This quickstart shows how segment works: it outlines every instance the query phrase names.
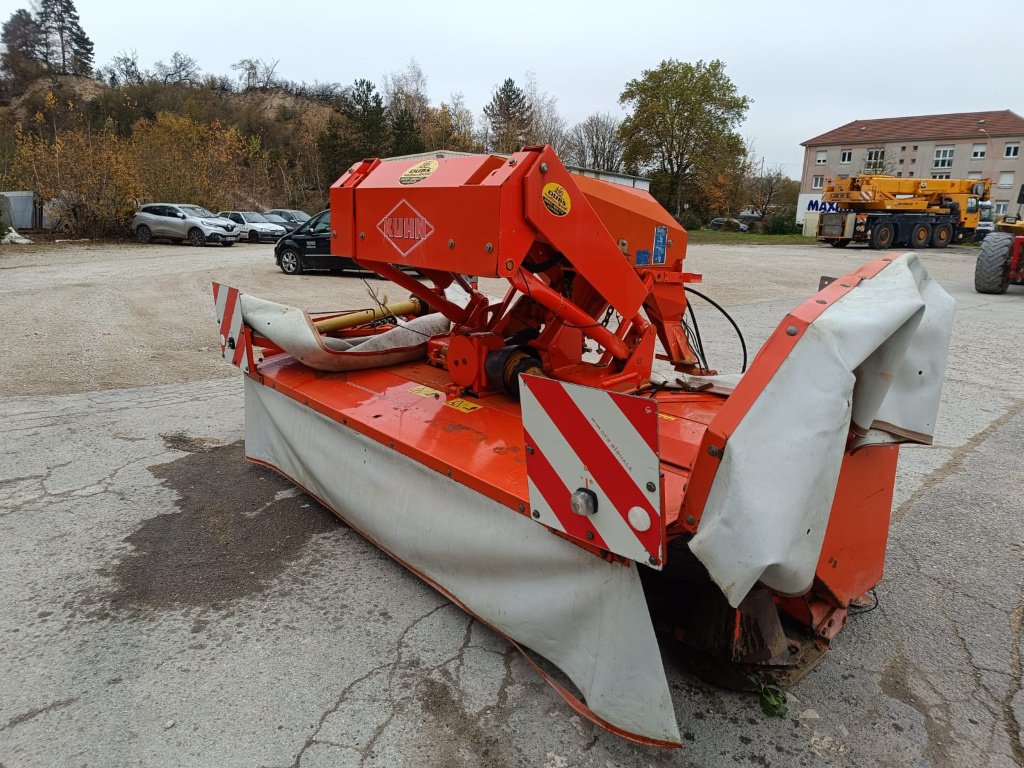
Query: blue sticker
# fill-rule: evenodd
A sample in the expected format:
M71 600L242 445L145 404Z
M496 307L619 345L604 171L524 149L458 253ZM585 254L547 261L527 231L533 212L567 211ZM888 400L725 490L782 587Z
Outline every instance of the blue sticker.
M655 231L653 250L653 264L662 264L666 263L667 236L667 227L663 226L656 226Z
M646 250L638 250L636 254L636 265L638 266L651 265L651 255L650 251Z

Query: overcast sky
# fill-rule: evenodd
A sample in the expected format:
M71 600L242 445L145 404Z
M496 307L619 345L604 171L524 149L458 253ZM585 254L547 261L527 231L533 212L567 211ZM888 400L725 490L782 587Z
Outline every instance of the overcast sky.
M660 2L656 0L511 2L315 2L176 0L163 4L76 0L83 27L95 43L96 65L104 65L119 51L135 49L146 67L178 50L196 58L205 72L230 73L230 64L245 57L279 60L278 75L291 80L350 82L360 76L376 81L415 58L426 74L434 104L459 91L477 116L497 83L509 76L521 82L527 70L534 72L541 90L556 96L561 113L570 124L598 110L622 115L617 98L625 83L668 57L686 61L721 59L731 80L753 103L741 131L768 166L782 165L789 176L799 177L802 159L800 142L854 119L964 111L1009 109L1024 113L1020 85L1020 3L998 0L977 5L951 2L913 3ZM0 0L2 19L29 1Z

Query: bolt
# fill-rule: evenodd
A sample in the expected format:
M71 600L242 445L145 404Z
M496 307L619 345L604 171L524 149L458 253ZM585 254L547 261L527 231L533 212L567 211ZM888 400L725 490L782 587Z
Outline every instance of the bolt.
M673 242L670 238L670 240L667 240L667 247L671 247L673 246Z
M544 162L543 161L540 165L540 172L545 174L548 170L548 165Z
M535 509L533 509L531 514L534 519L539 519L540 515L540 514L539 510Z
M485 252L489 253L493 252L493 247L492 243L486 243L485 248Z
M452 475L452 469L450 468L449 467L446 471L446 475L449 477L453 476Z
M689 525L694 525L696 521L695 522L695 517L692 515L687 515L685 519L685 522Z
M827 304L827 301L823 299L818 299L817 302L819 304Z
M723 449L716 447L718 446L711 445L708 449L708 453L713 457L717 458L723 456Z
M454 249L455 245L455 243L454 239L450 239L448 242L448 246L450 249Z
M655 556L650 556L648 561L650 565L654 566L658 564L658 560Z
M594 535L593 531L588 530L586 533L586 538L588 541L592 541L594 539Z
M360 232L359 236L360 240L365 240L365 232Z
M535 452L535 448L531 445L527 445L526 448L526 453L532 456Z
M521 503L518 506L518 510L521 514L525 512L525 505Z
M793 326L787 326L786 331L787 335L791 336L795 336L799 333L797 327Z
M653 492L655 491L657 486L654 482L647 482L646 484L646 488L649 492Z
M508 163L510 166L514 166L517 162L518 161L514 158L511 158Z
M508 260L505 262L505 266L506 270L511 271L514 267L514 263L512 260Z

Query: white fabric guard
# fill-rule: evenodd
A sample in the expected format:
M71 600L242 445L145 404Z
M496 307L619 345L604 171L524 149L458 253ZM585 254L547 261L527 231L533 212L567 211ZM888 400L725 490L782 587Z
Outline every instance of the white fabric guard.
M801 594L809 588L818 562L851 424L860 437L858 444L907 441L930 442L934 429L952 329L954 301L927 273L918 255L905 254L827 308L807 329L729 438L697 531L689 546L735 608L758 581L784 594Z

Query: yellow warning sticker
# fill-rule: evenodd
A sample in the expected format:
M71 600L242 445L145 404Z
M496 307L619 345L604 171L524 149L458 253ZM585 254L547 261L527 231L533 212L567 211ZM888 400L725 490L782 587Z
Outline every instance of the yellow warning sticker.
M407 169L399 178L399 183L403 185L411 185L419 182L428 177L437 170L439 165L437 160L432 159L421 162L414 165Z
M440 397L443 393L443 392L424 385L416 386L409 389L410 392L416 395L426 398L433 398Z
M673 421L678 419L678 417L671 415L659 412L658 416L660 419L669 420Z
M547 183L542 190L542 200L544 205L551 214L561 217L568 214L571 208L571 199L566 189L558 183Z
M456 398L446 402L446 406L464 413L470 413L484 407L482 405L460 398Z

